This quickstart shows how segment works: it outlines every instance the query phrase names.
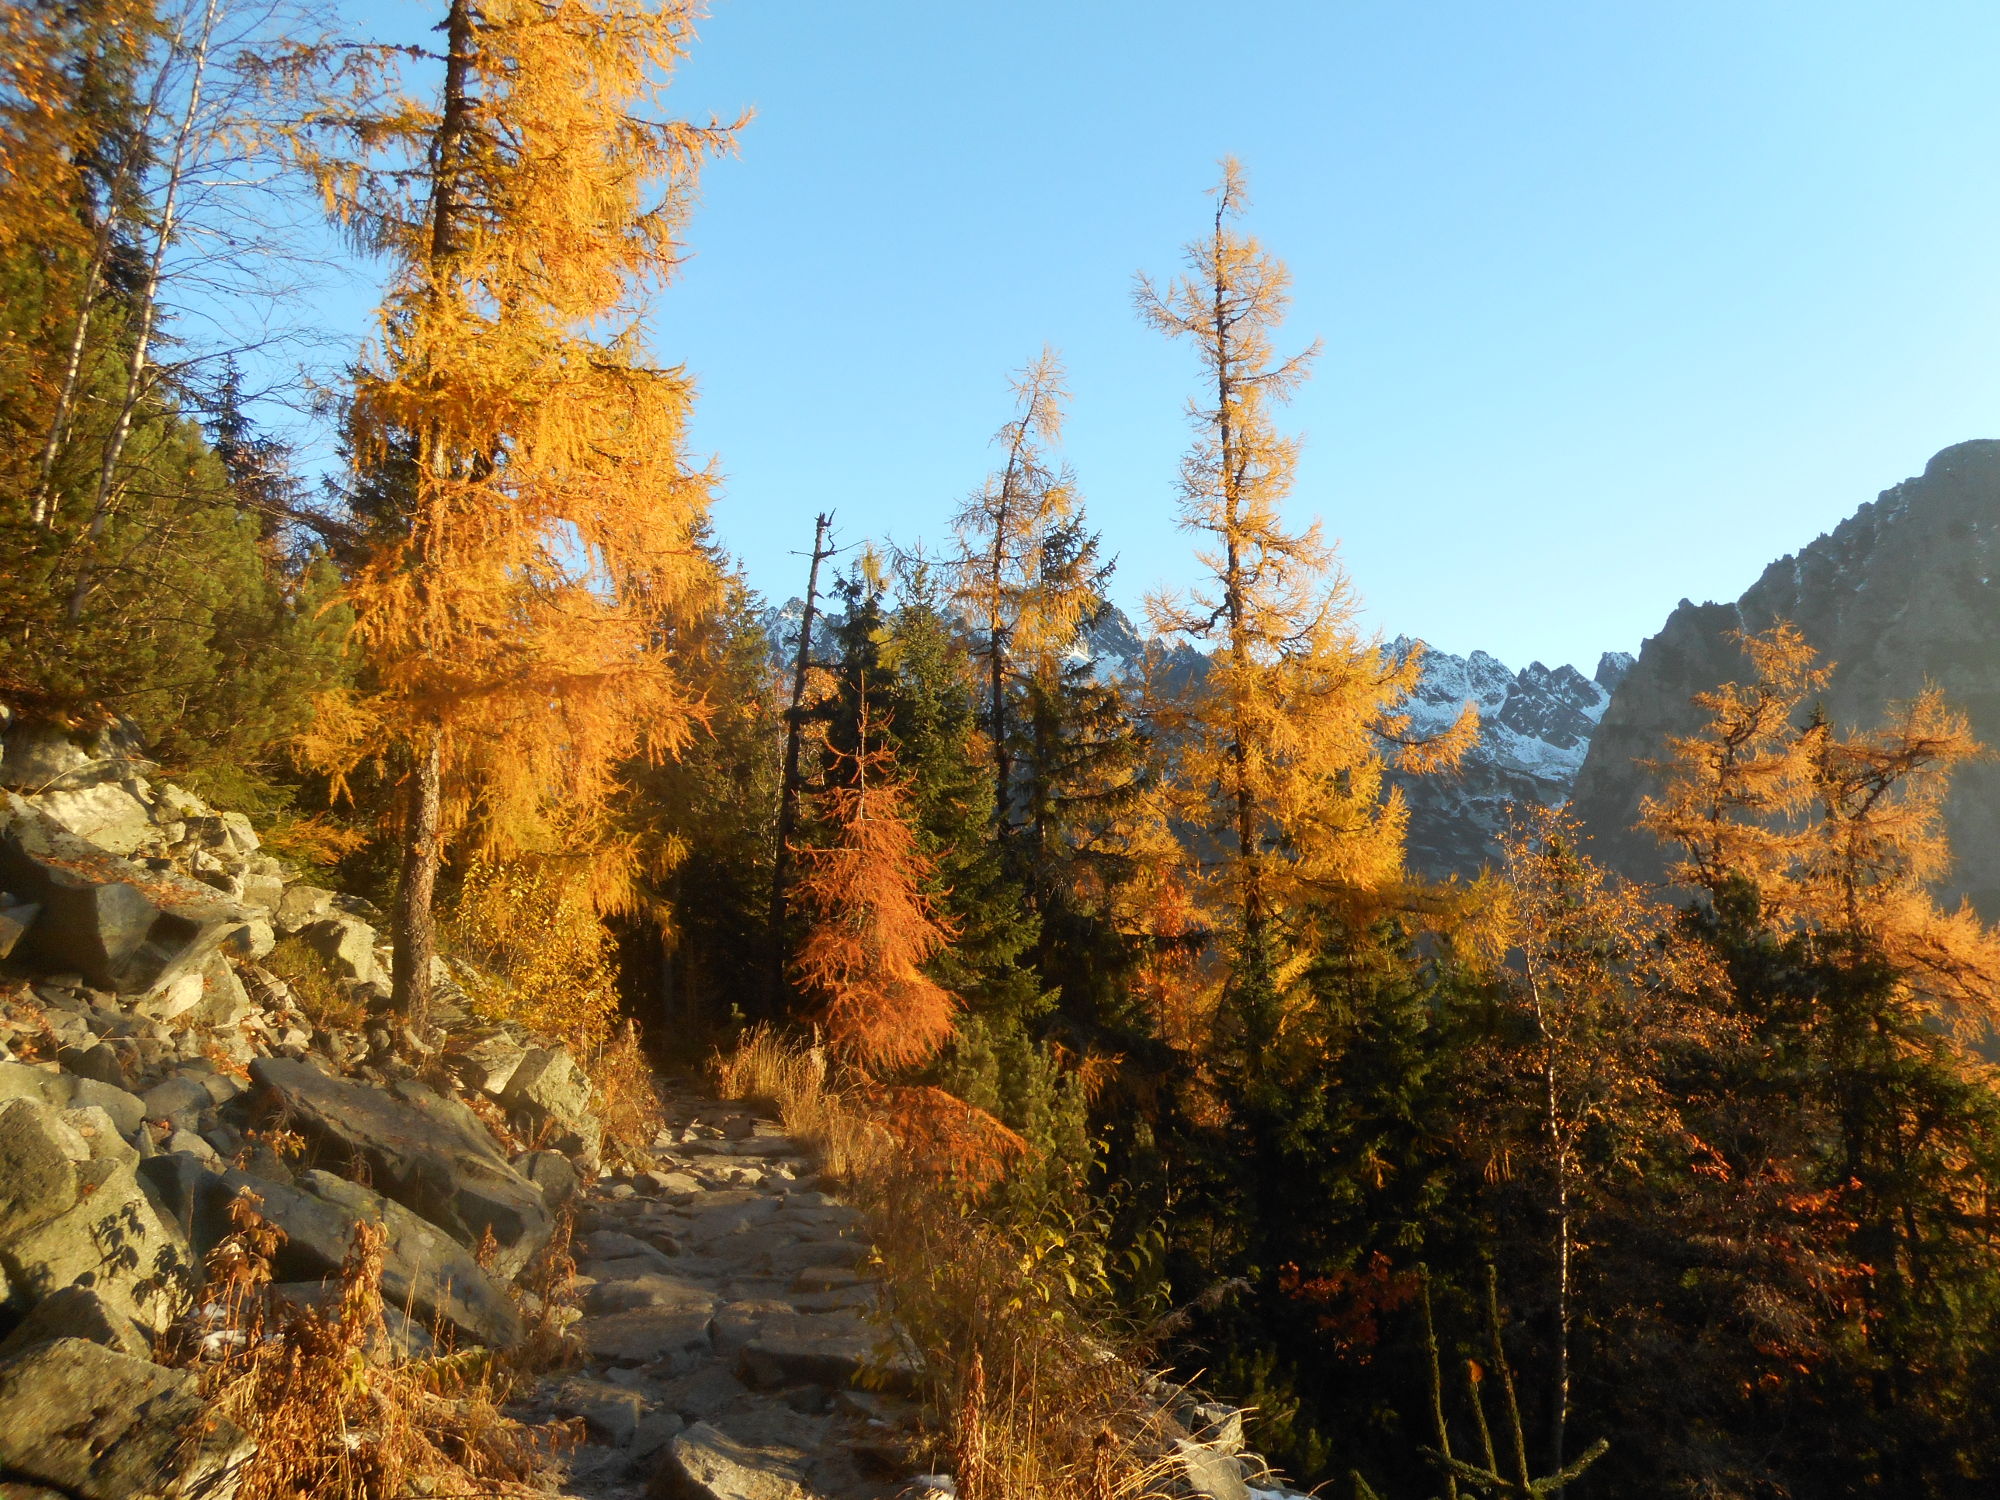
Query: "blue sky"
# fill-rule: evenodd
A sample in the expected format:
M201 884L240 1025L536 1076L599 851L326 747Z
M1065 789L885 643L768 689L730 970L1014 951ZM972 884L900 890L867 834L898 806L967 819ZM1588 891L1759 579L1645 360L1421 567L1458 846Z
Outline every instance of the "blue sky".
M1256 201L1248 224L1295 272L1292 343L1324 338L1325 354L1290 415L1308 441L1292 508L1335 534L1375 629L1420 634L1445 649L1592 666L1603 648L1636 648L1683 596L1725 598L1951 442L2000 433L2000 6L1937 0L1422 0L1245 0L1233 7L1165 1L718 0L671 97L681 113L757 111L738 158L711 167L690 239L695 257L659 304L654 345L700 377L696 439L727 475L717 530L773 598L797 591L814 511L835 508L845 540L943 541L946 516L992 463L988 440L1008 414L1006 375L1050 341L1067 357L1074 393L1066 451L1118 569L1120 602L1193 577L1191 542L1170 520L1193 358L1139 325L1130 305L1134 271L1170 272L1203 218L1218 155L1244 160ZM349 4L358 21L407 26L418 5Z

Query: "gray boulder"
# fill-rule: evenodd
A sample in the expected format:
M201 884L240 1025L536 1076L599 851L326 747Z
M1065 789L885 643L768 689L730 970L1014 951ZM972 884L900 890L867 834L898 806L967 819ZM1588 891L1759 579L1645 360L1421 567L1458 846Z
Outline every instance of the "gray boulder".
M0 716L0 787L31 793L129 778L155 768L146 758L143 737L129 720L120 720L86 737L50 722L9 721Z
M39 1301L0 1344L0 1361L38 1345L66 1338L84 1339L141 1361L151 1357L150 1342L124 1313L93 1287L73 1286L60 1289Z
M128 994L153 991L203 964L221 947L253 956L260 938L244 911L201 884L167 872L146 869L83 840L10 793L0 819L0 888L41 910L16 947L15 958L50 972L77 973L94 986Z
M513 1070L500 1097L503 1106L520 1119L530 1136L553 1135L548 1143L577 1158L584 1171L596 1171L601 1159L602 1128L592 1108L592 1089L587 1077L566 1050L537 1048L528 1050Z
M230 1500L255 1446L235 1425L207 1411L194 1373L166 1369L83 1340L67 1338L36 1346L0 1363L0 1424L7 1471L23 1478L62 1489L80 1500L122 1500L171 1494L182 1500Z
M143 846L160 844L160 831L155 825L143 780L124 782L101 782L93 786L53 790L26 799L38 810L74 834L111 853L129 857Z
M14 1305L22 1310L66 1286L93 1286L110 1306L151 1332L161 1331L179 1309L189 1284L189 1250L185 1239L161 1218L129 1162L99 1159L75 1164L77 1199L61 1212L0 1242L0 1267L4 1267Z
M581 1188L581 1179L568 1157L557 1151L537 1151L525 1153L514 1161L515 1168L540 1188L551 1211L559 1211L578 1195Z
M376 955L377 933L370 924L350 916L335 914L302 926L297 933L338 978L369 984L387 984L388 980Z
M0 1245L68 1210L75 1202L78 1191L77 1164L88 1159L87 1147L72 1138L45 1107L21 1098L0 1102Z
M381 1291L386 1305L407 1312L422 1326L446 1325L462 1340L507 1349L520 1341L520 1317L500 1286L448 1234L380 1194L322 1171L307 1171L295 1187L238 1171L208 1172L190 1157L179 1153L144 1163L147 1176L186 1231L195 1253L203 1256L232 1231L230 1206L246 1190L260 1198L259 1213L287 1236L273 1257L273 1276L283 1283L315 1283L338 1274L352 1245L356 1226L364 1221L386 1227Z
M814 1493L808 1486L802 1454L788 1447L762 1447L742 1442L706 1422L698 1422L669 1441L666 1458L647 1492L650 1500L814 1500Z
M324 1074L304 1061L265 1057L252 1064L252 1076L331 1165L361 1164L374 1188L472 1248L490 1232L495 1243L494 1272L505 1280L517 1275L549 1241L554 1221L541 1189L509 1164L493 1139L467 1108L414 1082L401 1082L390 1092Z

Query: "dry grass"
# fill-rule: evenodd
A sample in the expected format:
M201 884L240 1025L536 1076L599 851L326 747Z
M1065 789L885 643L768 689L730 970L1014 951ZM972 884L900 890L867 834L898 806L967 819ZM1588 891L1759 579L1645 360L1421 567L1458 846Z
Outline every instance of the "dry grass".
M985 1217L962 1181L916 1168L892 1116L906 1091L884 1091L841 1081L822 1048L792 1042L757 1027L710 1067L722 1096L774 1103L788 1133L815 1152L827 1173L850 1184L869 1213L891 1313L920 1356L922 1392L931 1411L949 1414L938 1457L954 1476L960 1500L1149 1500L1174 1494L1167 1419L1146 1391L1148 1376L1072 1259L1048 1250L1062 1235L1015 1230Z
M281 938L260 962L262 968L288 985L299 1007L316 1027L325 1030L358 1030L367 1024L366 1008L348 996L322 957L297 935Z
M893 1153L889 1133L866 1109L859 1090L836 1081L826 1048L789 1042L768 1027L758 1026L745 1033L731 1054L718 1054L709 1067L719 1095L725 1099L757 1101L775 1107L786 1132L814 1153L827 1177L843 1182L857 1182L887 1169Z
M636 1025L627 1019L611 1040L592 1055L585 1068L597 1093L596 1112L603 1129L604 1149L607 1159L633 1166L651 1166L650 1147L666 1118L652 1069L641 1046Z
M503 1416L499 1407L518 1368L482 1350L442 1357L382 1362L387 1340L380 1287L385 1231L362 1224L340 1276L338 1306L325 1313L306 1308L273 1317L268 1296L270 1258L283 1235L261 1219L254 1196L245 1194L231 1208L237 1230L210 1253L200 1308L169 1337L166 1358L201 1370L210 1415L229 1419L257 1440L257 1451L243 1474L237 1500L396 1500L412 1494L476 1494L502 1500L543 1496L534 1478L552 1444L568 1434L539 1432Z

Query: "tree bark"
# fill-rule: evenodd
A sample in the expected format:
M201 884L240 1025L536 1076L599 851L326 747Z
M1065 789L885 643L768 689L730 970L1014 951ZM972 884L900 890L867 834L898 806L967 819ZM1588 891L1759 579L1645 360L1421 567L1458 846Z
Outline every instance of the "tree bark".
M429 1024L432 994L432 967L437 952L433 906L437 876L442 862L441 821L441 746L435 731L419 749L406 794L407 815L401 874L394 917L393 1004L412 1026L421 1028Z
M800 759L803 723L802 703L809 668L812 631L816 614L818 577L821 564L833 554L827 543L832 513L821 513L817 518L799 639L795 656L791 697L786 716L786 736L779 804L768 927L770 958L768 1005L773 1014L782 991L785 954L784 935L789 915L788 894L792 848L800 791Z

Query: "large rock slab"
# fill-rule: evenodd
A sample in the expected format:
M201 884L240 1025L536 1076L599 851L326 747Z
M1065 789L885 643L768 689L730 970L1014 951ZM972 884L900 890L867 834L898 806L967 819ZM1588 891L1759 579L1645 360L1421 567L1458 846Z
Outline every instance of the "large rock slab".
M472 1112L416 1083L400 1083L393 1093L324 1074L307 1062L267 1057L252 1064L252 1076L332 1165L360 1164L374 1188L455 1237L462 1246L475 1247L490 1230L495 1244L494 1271L510 1280L550 1241L554 1222L541 1188L514 1169Z
M882 1331L856 1317L842 1313L810 1314L788 1312L760 1319L738 1355L738 1373L752 1386L768 1389L805 1384L839 1387L852 1384L865 1372L882 1385L906 1386L914 1375L906 1360L885 1351Z
M0 889L41 909L16 946L13 959L53 972L74 972L95 986L124 994L155 990L204 965L211 954L222 948L255 957L270 928L202 883L142 867L81 839L13 794L0 812Z
M230 1500L255 1445L230 1422L207 1412L194 1373L165 1369L80 1339L60 1339L28 1350L0 1363L0 1450L8 1473L62 1489L81 1500L135 1500L139 1497L173 1495L179 1500Z
M786 1447L763 1447L741 1442L708 1423L700 1421L670 1441L666 1458L648 1491L650 1500L817 1500L808 1485L799 1454Z
M102 782L93 786L49 791L30 799L38 810L74 834L116 855L130 855L145 845L159 843L161 830L155 826L151 808L141 795L143 783Z
M608 1363L624 1365L678 1363L690 1355L708 1353L710 1314L707 1305L642 1306L610 1315L584 1318L573 1328L591 1357Z
M59 1135L46 1107L28 1099L14 1098L0 1102L0 1245L68 1210L75 1202L79 1191L74 1147Z
M69 1285L41 1299L0 1344L0 1361L38 1345L66 1338L84 1339L135 1359L151 1359L150 1342L128 1316L93 1287ZM0 1442L0 1455L4 1455L4 1442Z
M0 1243L0 1258L16 1305L23 1308L63 1287L80 1284L94 1287L108 1303L150 1332L160 1332L179 1310L187 1290L191 1268L189 1249L182 1236L162 1219L138 1181L131 1163L99 1159L77 1166L78 1198L69 1209Z
M211 1174L186 1158L162 1157L147 1165L148 1175L176 1205L196 1254L204 1255L231 1231L230 1204L245 1190L261 1198L260 1213L287 1236L273 1257L273 1276L280 1282L315 1282L338 1273L352 1245L356 1226L364 1220L387 1227L382 1276L383 1300L427 1327L442 1323L462 1340L508 1349L523 1335L519 1315L499 1284L448 1234L380 1194L323 1172L307 1171L296 1188L234 1170Z

